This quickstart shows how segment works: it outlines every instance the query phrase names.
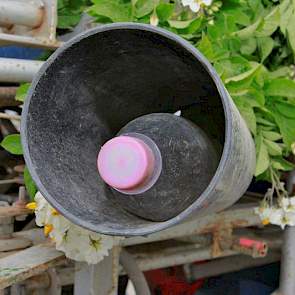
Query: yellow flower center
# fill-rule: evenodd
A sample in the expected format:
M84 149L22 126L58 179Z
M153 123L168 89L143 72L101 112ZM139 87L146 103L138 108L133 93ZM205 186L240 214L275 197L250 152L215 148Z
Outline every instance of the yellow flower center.
M58 216L59 214L59 213L56 209L52 208L51 210L51 214L54 216Z
M46 224L44 227L44 235L47 237L49 234L53 229L53 228L52 224Z
M266 218L262 220L262 224L264 225L268 225L270 222L269 218Z
M27 204L26 203L26 208L30 210L36 210L37 206L36 202L31 202Z

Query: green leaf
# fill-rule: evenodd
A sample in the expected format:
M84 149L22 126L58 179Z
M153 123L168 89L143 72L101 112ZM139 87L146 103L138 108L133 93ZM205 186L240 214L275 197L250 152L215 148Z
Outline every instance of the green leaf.
M56 8L60 9L64 7L66 5L64 0L58 0L57 3L58 7Z
M58 22L57 27L61 29L68 29L72 28L79 23L80 19L81 19L81 15L76 13L72 13L71 11L67 11L67 10L63 12L59 12L58 17Z
M281 146L277 143L267 139L264 139L264 142L267 147L268 153L273 156L278 156L282 155L282 150Z
M285 102L276 102L275 105L276 109L283 115L286 117L295 119L295 105Z
M249 100L250 99L254 101L254 100L256 101L258 105L256 105L256 106L260 105L258 106L264 106L265 103L265 99L263 91L260 89L255 89L254 87L252 88L251 88L246 96L247 96Z
M169 25L173 28L179 29L183 29L188 28L191 24L191 23L195 21L200 18L195 18L193 19L192 19L184 21L174 20L170 20L168 21Z
M185 32L186 30L188 34L192 34L196 32L200 27L202 23L202 17L199 17L197 18L193 21L191 23L186 29L184 29Z
M30 197L31 201L33 201L36 193L37 192L37 188L31 176L27 167L25 167L24 174L24 181L26 189Z
M174 4L166 3L160 3L156 8L156 12L158 17L160 21L165 21L169 19L172 15L174 10L175 5Z
M235 76L225 79L225 83L234 82L240 81L250 77L254 74L255 74L258 69L259 69L261 65L253 62L252 64L252 68L249 70L245 72Z
M261 174L267 170L270 164L270 161L267 148L263 141L261 134L259 134L256 139L256 153L257 151L256 160L256 167L255 176L257 176Z
M281 96L288 97L292 98L295 97L295 81L287 79L275 79L267 82L264 87L265 95L270 96Z
M243 40L242 40L240 49L241 53L246 55L250 55L254 53L257 47L257 42L255 38L253 38L255 37Z
M214 57L214 53L211 42L207 36L203 34L201 41L198 45L198 49L211 61L213 61Z
M267 139L272 141L276 141L282 139L282 135L277 132L269 131L262 131L262 135Z
M236 34L240 39L245 40L243 39L248 39L254 36L254 34L258 27L261 23L261 18L258 19L258 20L251 25L247 27L242 29L242 30L235 32L235 36Z
M258 37L267 37L272 35L276 30L279 26L280 22L280 11L279 6L276 6L267 16L263 18L263 20L255 32L255 35Z
M285 77L289 75L291 71L289 66L282 66L280 67L274 71L270 72L267 73L267 75L268 79L272 80L273 79Z
M20 136L20 134L14 134L6 136L3 140L2 139L1 145L4 149L13 154L18 155L22 155L23 153Z
M273 157L271 163L272 167L275 169L286 171L292 171L295 167L293 164L280 157Z
M90 8L91 16L96 16L94 15L106 17L108 18L114 22L118 22L131 21L132 19L131 9L131 5L130 3L126 3L126 4L117 0L95 0L94 2L95 4Z
M261 62L265 62L264 61L271 53L273 49L274 45L274 40L270 37L260 37L262 38L257 38L257 42L260 54Z
M264 118L257 116L256 119L257 123L267 126L271 127L275 127L276 125L272 122Z
M295 142L295 120L287 117L283 115L275 108L273 108L273 115L277 124L278 124L280 131L281 135L282 133L284 143L286 144L289 149L290 149L292 143Z
M151 13L154 9L155 5L155 1L153 0L138 0L135 5L135 14L137 18L140 18Z
M294 57L295 55L295 23L295 10L293 14L290 18L286 29L288 41L293 52ZM295 57L294 58L295 60Z
M280 29L284 36L286 36L286 30L288 25L290 21L290 19L293 13L292 4L290 0L284 0L280 5L280 16L281 14L280 21Z
M15 99L18 101L24 102L26 96L28 91L31 84L29 83L24 83L20 85L17 89Z
M233 16L236 24L239 24L243 26L249 26L251 23L250 18L247 14L242 11L238 9L234 8L235 9L225 11L232 16Z
M253 108L245 105L238 105L238 108L248 127L252 133L252 134L256 135L256 118L254 113Z

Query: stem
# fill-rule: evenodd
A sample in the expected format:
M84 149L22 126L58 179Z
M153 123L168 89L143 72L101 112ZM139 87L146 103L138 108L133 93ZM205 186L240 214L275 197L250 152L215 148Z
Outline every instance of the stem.
M21 120L21 116L17 115L12 115L4 113L0 113L0 119L16 120Z

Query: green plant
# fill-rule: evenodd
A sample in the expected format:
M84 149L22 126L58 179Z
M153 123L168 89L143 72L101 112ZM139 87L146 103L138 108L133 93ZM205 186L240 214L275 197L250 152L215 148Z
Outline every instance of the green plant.
M81 18L82 14L86 7L87 7L91 4L90 0L58 0L58 21L57 28L60 29L70 29L77 25Z
M274 183L273 178L279 178L282 171L288 171L294 168L293 164L287 161L286 157L291 153L291 146L295 139L295 83L294 79L295 39L294 31L295 23L295 0L283 0L282 2L265 0L227 0L215 2L209 7L203 6L197 14L182 6L180 1L140 0L127 1L119 0L93 0L93 5L87 11L99 22L106 22L129 21L144 23L153 22L166 29L178 34L196 46L209 60L213 64L247 124L255 140L257 155L257 164L255 175L259 179L263 179ZM159 22L154 22L156 16Z
M14 134L6 136L3 140L2 139L1 145L3 148L12 154L17 155L23 155L23 151L21 143L20 134ZM36 192L37 192L37 188L35 184L32 179L27 167L25 167L24 174L24 180L27 191L31 199L32 200L33 200Z

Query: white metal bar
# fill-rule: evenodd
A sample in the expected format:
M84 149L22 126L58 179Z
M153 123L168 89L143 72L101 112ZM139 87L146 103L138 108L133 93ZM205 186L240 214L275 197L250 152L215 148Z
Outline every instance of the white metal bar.
M76 263L75 279L74 284L74 295L117 295L117 291L119 271L119 255L120 251L119 247L114 247L107 257L106 257L99 263L95 265L89 265L86 263Z
M40 5L36 5L26 2L22 1L6 0L0 0L0 23L6 25L14 25L14 24L27 26L33 28L40 26L42 22L43 16L43 6L41 2Z
M27 60L7 58L0 58L0 82L31 82L34 77L44 62L40 61Z

